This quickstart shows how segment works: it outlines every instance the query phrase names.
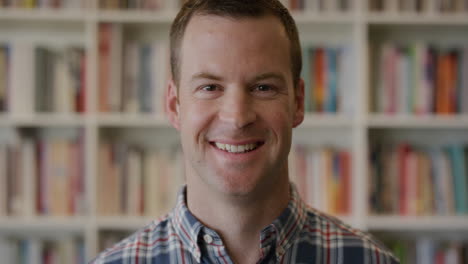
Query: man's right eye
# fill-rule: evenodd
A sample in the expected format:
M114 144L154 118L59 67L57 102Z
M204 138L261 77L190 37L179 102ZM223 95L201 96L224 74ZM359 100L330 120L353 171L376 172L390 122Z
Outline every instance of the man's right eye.
M216 85L208 85L201 87L201 90L204 91L209 92L216 91L217 87Z

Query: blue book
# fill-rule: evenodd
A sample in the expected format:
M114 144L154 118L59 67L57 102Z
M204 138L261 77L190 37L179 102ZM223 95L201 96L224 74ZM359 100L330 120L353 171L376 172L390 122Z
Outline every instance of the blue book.
M336 113L337 109L337 62L338 50L333 48L327 48L325 53L326 63L326 73L327 78L326 83L326 96L325 100L324 111L330 113Z
M465 154L462 146L456 145L450 145L448 149L449 156L452 169L455 203L455 209L458 214L468 214L468 196L467 173L467 167Z
M310 105L311 103L310 97L311 93L310 71L309 49L310 48L306 47L302 49L302 55L303 65L301 73L301 77L304 81L304 103L305 111L307 112L311 111Z

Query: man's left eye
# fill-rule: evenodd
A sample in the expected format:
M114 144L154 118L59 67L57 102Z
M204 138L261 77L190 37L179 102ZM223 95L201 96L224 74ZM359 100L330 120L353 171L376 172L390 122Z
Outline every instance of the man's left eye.
M257 87L256 85L256 90L261 91L268 92L266 91L271 91L272 89L272 87L268 85L258 85Z

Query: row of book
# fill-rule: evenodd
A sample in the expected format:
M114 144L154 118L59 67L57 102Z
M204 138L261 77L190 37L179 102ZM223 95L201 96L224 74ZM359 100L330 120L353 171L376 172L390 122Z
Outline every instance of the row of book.
M390 0L369 0L369 9L372 11L399 12L461 12L468 12L468 1L464 0Z
M0 237L0 249L1 263L16 264L61 264L63 263L78 264L86 263L84 244L81 238L67 237L54 239L28 238L18 238Z
M40 46L36 46L30 43L17 43L8 45L0 45L0 111L8 111L13 114L30 114L36 112L58 112L62 113L85 112L86 77L85 74L86 56L83 48L78 47L55 48Z
M346 215L351 213L351 208L352 158L348 150L341 150L328 147L320 148L311 148L301 145L295 145L290 155L290 177L292 182L296 184L299 193L306 203L319 210L336 215Z
M463 264L468 263L468 243L461 241L447 241L425 238L419 238L415 240L388 240L384 242L400 261L401 264Z
M112 9L110 10L119 9L138 9L153 10L157 10L161 9L164 5L164 0L100 0L99 3L99 8L104 9Z
M370 184L370 203L372 212L376 214L421 215L445 215L468 214L468 147L460 144L428 149L411 146L405 142L394 147L381 145L376 147L371 151L370 164L371 169Z
M310 112L327 113L351 113L352 111L354 98L356 93L353 84L352 76L353 66L352 52L350 47L309 46L303 49L303 64L302 77L305 83L305 110Z
M409 45L399 45L391 43L386 43L381 46L378 64L379 68L376 95L376 111L387 114L428 114L432 113L440 114L468 113L468 45L449 49L440 48L424 43L416 43Z
M184 182L183 169L181 158L181 152L177 150L157 150L145 148L137 145L122 143L104 143L99 145L99 176L97 180L98 192L97 196L98 202L98 214L107 216L112 215L120 215L143 216L158 217L167 212L174 206L177 193Z
M161 42L147 43L142 43L134 41L122 43L122 29L120 25L110 24L102 24L99 29L99 109L101 112L152 113L163 113L163 102L165 86L168 78L168 46Z
M0 0L0 8L25 8L29 9L34 8L83 8L86 0Z
M351 9L353 0L288 0L286 4L290 10L296 10L309 12L326 11L347 11Z
M61 139L42 139L38 140L24 139L14 144L6 144L0 145L0 216L33 216L37 215L60 216L83 215L85 211L84 155L82 138L80 137L75 140Z

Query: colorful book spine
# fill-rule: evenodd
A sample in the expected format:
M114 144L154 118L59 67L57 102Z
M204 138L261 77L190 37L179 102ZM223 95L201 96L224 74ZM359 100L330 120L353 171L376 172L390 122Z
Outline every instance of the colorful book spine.
M312 207L337 215L346 215L351 213L351 204L352 162L351 154L347 151L330 148L311 148L301 145L296 145L293 150L290 156L292 167L290 170L290 179L296 186L301 197Z
M418 115L435 114L452 114L462 113L466 110L464 104L467 87L465 73L467 69L465 58L468 51L461 46L449 49L436 48L430 44L418 42L413 44L401 45L390 43L385 43L381 46L378 57L378 69L375 98L375 110L380 113L391 114L414 114Z
M466 166L467 158L467 150L461 145L453 145L441 148L424 148L412 146L406 143L402 143L394 147L383 145L375 146L371 152L370 162L371 174L369 190L369 199L372 212L376 214L421 215L450 215L467 213L468 193L468 175Z

